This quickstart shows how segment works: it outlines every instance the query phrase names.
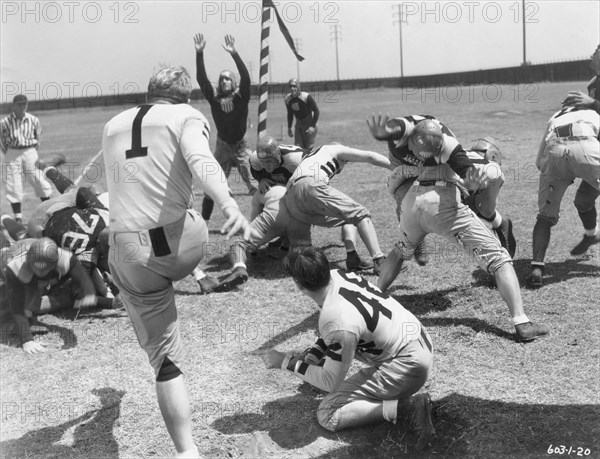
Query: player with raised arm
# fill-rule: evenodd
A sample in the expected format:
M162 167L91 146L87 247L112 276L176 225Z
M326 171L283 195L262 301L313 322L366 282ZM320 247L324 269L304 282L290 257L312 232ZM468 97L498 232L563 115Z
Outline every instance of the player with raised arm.
M233 164L235 164L250 194L256 192L256 187L252 184L249 163L249 151L245 137L247 125L251 80L247 69L235 47L235 41L232 35L226 35L223 47L233 58L240 76L240 81L238 86L234 74L228 70L222 71L219 76L216 92L207 76L204 59L204 50L207 42L202 34L196 34L194 38L196 53L196 63L197 81L204 97L211 107L211 111L217 131L217 137L214 155L228 178ZM205 196L202 205L202 216L205 220L209 220L213 210L214 202L210 196Z

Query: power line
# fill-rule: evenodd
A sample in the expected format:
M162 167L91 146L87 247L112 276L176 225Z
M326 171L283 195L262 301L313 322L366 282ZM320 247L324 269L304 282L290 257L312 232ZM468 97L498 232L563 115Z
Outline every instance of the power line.
M397 21L399 28L399 39L400 71L400 75L402 79L404 77L403 64L403 53L402 30L402 23L407 24L407 17L403 13L403 7L401 3L396 4L391 6L394 11L393 16L398 16L398 19L394 20L393 23L394 25Z

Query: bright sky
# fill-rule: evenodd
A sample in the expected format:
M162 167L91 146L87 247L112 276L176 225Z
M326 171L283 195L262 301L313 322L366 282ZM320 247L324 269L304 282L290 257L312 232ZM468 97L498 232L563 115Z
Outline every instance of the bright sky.
M209 77L214 81L222 69L235 69L231 58L221 47L225 33L235 36L237 49L250 70L253 82L258 82L260 42L260 1L162 1L76 1L40 2L1 1L0 51L2 102L9 102L16 93L24 92L32 99L51 99L73 97L93 97L97 94L144 92L152 70L161 63L185 65L195 76L194 33L203 33L208 41L205 53ZM404 76L520 65L523 61L522 1L466 1L404 1L402 30ZM336 79L335 25L339 32L339 74L341 79L400 75L399 28L396 1L275 1L293 37L300 41L300 53L307 59L299 65L301 81ZM526 1L526 57L532 64L588 58L600 41L600 3L596 0ZM272 54L271 75L273 81L285 81L296 76L297 64L276 24L272 21L270 44Z

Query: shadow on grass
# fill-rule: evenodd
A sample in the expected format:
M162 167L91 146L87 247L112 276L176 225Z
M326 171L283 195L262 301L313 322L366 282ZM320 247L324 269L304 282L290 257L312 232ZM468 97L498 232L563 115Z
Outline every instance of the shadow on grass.
M600 266L593 264L585 263L590 258L575 258L557 262L550 262L545 264L543 285L550 285L556 283L563 282L575 278L598 278L600 275ZM514 260L513 262L519 281L522 286L527 285L525 280L531 269L531 264L530 260L524 260Z
M402 428L385 423L332 433L322 428L317 422L316 413L320 400L313 394L300 394L266 403L260 413L244 413L218 418L210 426L224 434L231 435L252 433L251 445L255 451L264 451L276 456L291 454L280 449L291 450L306 447L321 437L348 445L320 455L315 450L307 456L324 458L389 457L473 457L503 458L508 457L547 457L548 446L558 447L562 445L573 447L573 454L577 455L577 448L597 452L600 446L597 423L600 407L595 405L562 405L510 403L476 398L453 393L439 400L435 400L432 415L437 432L429 447L418 453L414 448L416 437Z
M435 290L427 293L411 294L391 294L398 289L392 290L387 293L415 315L419 316L436 311L443 311L452 307L453 303L449 296L449 295L458 291L457 287L440 290Z
M99 397L101 404L100 408L87 411L77 417L60 424L31 431L17 439L0 442L0 449L3 457L49 457L72 458L90 457L119 458L119 446L113 434L114 423L120 416L120 404L125 392L116 390L112 388L92 389L93 394ZM77 414L77 408L69 404L48 403L46 409L39 407L40 413L19 410L12 414L18 420L18 416L40 416L48 419L70 417Z
M52 324L48 324L40 321L37 319L30 320L30 329L33 336L45 335L49 333L56 333L63 342L61 349L64 350L70 349L76 347L78 343L77 337L71 329ZM21 343L17 337L15 327L16 327L11 320L3 318L0 321L2 325L0 328L0 343L3 344L19 348L21 347Z
M499 337L513 341L515 339L513 334L509 333L502 329L488 323L483 320L475 318L459 318L437 317L432 317L430 318L420 318L421 323L426 327L454 327L465 326L471 328L476 333L483 332L495 335Z
M314 313L307 317L301 322L274 336L264 343L259 346L255 351L249 352L252 354L261 354L266 350L273 348L289 340L295 336L317 328L320 311L315 311Z

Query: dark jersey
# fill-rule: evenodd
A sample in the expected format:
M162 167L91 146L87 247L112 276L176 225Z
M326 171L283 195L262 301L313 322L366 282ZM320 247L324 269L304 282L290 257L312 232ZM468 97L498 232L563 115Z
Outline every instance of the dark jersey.
M250 156L251 173L254 179L259 182L263 179L268 179L274 182L282 185L286 185L292 175L300 162L305 151L301 147L289 145L280 145L279 147L281 155L281 164L271 172L268 172L262 165L255 153Z
M69 250L82 262L95 264L97 260L98 250L98 237L101 231L106 228L106 222L104 218L97 209L80 209L76 207L70 207L54 213L46 225L44 231L44 235L54 240L59 246Z
M203 95L211 107L211 111L217 131L218 137L228 143L235 143L244 138L247 127L248 108L250 96L250 77L248 71L241 58L237 53L231 54L234 60L240 75L240 83L238 88L230 95L226 97L216 94L214 89L207 75L204 62L203 53L196 53L197 80Z
M318 121L320 112L312 96L306 92L301 92L298 97L293 98L291 94L287 95L284 100L287 110L288 128L291 128L294 115L297 120L306 120L306 124L315 127Z
M388 141L388 145L390 160L394 165L394 160L398 161L404 164L418 166L437 166L438 162L433 157L422 161L414 155L408 144L408 139L417 123L423 120L428 119L437 121L441 127L444 138L444 150L448 145L451 150L446 153L450 155L445 162L462 178L464 178L468 169L474 165L466 154L461 145L456 142L448 142L447 139L457 139L452 131L432 115L413 115L400 118L403 121L395 124L396 129L392 136Z

